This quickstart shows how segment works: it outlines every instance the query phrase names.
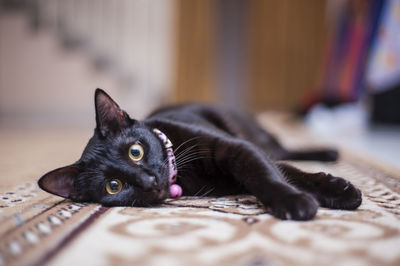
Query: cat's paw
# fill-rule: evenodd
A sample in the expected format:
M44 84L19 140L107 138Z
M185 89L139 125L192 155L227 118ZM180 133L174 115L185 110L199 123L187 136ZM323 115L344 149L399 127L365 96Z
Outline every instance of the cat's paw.
M337 209L342 209L351 210L355 209L361 205L362 199L362 195L361 191L348 181L342 178L333 176L329 174L319 173L320 177L320 181L318 182L315 194L322 207Z
M280 219L287 220L310 220L316 215L318 207L318 203L314 198L314 197L306 193L299 192L299 193L292 194L286 195L280 198L275 200L270 206L271 214Z

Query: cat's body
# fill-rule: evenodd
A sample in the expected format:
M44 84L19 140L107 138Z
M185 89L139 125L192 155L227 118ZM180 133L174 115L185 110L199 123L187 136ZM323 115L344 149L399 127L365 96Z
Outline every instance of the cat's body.
M361 192L346 180L323 173L305 173L280 161L287 159L335 161L338 153L331 150L307 151L289 151L282 147L274 137L265 131L249 116L238 111L212 106L193 104L168 107L158 110L142 121L136 121L129 118L108 95L100 90L96 90L96 115L97 127L80 160L73 165L57 169L42 177L38 184L46 191L75 200L97 202L111 206L147 206L160 202L168 196L169 190L167 155L165 148L153 131L155 127L165 134L172 142L178 170L177 184L183 188L183 195L214 196L249 193L255 195L270 211L274 216L283 219L308 220L315 216L318 206L343 209L356 209L361 203Z

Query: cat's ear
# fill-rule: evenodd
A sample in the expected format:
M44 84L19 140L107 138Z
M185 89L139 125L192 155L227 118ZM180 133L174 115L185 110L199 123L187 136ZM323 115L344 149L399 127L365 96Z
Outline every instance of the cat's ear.
M83 200L79 194L76 190L74 183L76 179L81 172L81 168L76 165L69 165L71 166L62 167L54 170L46 174L39 179L38 184L40 188L48 192L65 198L69 198L75 200Z
M97 130L104 137L108 134L118 132L122 128L132 125L134 122L125 111L123 111L115 101L106 93L100 89L96 89L95 94L96 121Z

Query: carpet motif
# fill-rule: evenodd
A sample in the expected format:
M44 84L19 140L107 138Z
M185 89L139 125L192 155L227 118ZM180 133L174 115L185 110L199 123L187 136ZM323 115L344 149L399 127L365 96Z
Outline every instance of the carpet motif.
M348 160L333 164L293 162L299 168L310 171L324 170L349 179L364 191L363 203L357 211L340 211L321 208L313 221L307 222L280 221L272 217L268 213L253 196L243 195L214 198L186 197L176 200L169 200L158 208L125 208L121 207L108 209L95 221L68 243L47 261L51 265L69 265L74 264L97 265L161 265L190 265L371 265L400 265L400 205L398 187L394 186L397 179L372 168L358 165ZM62 219L60 211L76 203L65 201L51 214ZM81 205L82 209L93 205ZM89 257L85 254L96 254Z

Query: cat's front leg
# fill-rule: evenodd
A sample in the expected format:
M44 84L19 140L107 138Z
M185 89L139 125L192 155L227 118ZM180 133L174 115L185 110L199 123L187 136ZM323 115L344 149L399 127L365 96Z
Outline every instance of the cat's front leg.
M262 152L251 143L237 139L231 138L220 138L215 146L215 158L218 165L231 173L234 178L249 192L256 196L270 211L275 216L281 219L308 220L313 218L316 214L319 204L312 195L300 190L286 182L285 178L279 168L277 168L273 162L268 160Z

